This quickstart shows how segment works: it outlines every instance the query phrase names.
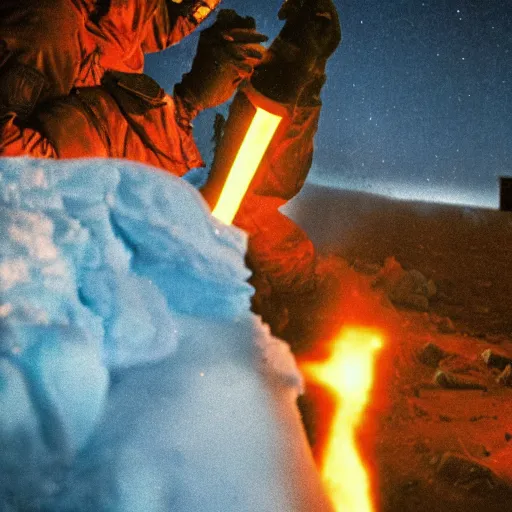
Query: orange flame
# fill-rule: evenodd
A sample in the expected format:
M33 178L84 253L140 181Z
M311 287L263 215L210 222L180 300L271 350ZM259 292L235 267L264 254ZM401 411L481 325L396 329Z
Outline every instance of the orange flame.
M257 106L256 112L236 157L217 203L212 213L216 218L227 224L231 224L235 216L264 155L283 117L271 113Z
M374 378L374 363L376 352L384 345L380 334L372 330L361 328L345 328L337 339L332 355L326 363L306 363L303 367L304 372L314 380L327 386L337 397L339 405L332 424L330 437L327 443L325 458L321 470L322 478L336 510L347 512L373 512L373 508L370 480L358 450L356 439L356 432L363 418L363 414L369 400Z

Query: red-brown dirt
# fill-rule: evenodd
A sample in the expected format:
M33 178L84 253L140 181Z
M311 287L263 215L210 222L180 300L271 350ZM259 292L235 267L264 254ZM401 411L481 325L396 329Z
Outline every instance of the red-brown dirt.
M373 459L378 510L382 512L451 512L512 511L512 388L495 382L501 370L487 366L481 355L487 348L512 357L512 213L452 206L402 202L369 195L309 187L286 211L308 231L318 247L339 257L326 264L325 275L333 270L333 278L327 278L323 297L301 298L290 304L290 323L283 333L300 359L318 358L341 325L354 323L381 327L387 334L387 345L379 363L374 399L360 436L366 454ZM391 303L386 289L374 287L385 260L392 255L406 270L415 269L434 282L436 289L425 311L417 311ZM322 394L313 385L301 402L306 425L312 436L313 448L319 451L323 441L315 410L322 409ZM476 384L487 389L450 389L433 382L439 369L455 380ZM439 361L422 362L421 352L429 342L442 350L445 357Z

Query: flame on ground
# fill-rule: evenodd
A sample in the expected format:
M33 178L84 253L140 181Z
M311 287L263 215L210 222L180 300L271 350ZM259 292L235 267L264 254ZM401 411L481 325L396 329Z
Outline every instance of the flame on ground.
M212 213L216 218L227 224L231 224L267 149L283 117L271 113L258 107L233 164L216 206Z
M330 359L323 363L306 363L301 369L314 380L329 387L336 395L338 400L338 409L334 418L323 464L321 470L322 478L336 510L347 512L374 512L369 475L360 456L356 441L356 431L361 422L364 411L369 401L374 378L375 355L383 344L382 337L377 331L361 328L344 328L337 339Z

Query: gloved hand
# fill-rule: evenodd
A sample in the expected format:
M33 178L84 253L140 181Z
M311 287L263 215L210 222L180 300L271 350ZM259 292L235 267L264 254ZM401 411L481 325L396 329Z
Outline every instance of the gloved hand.
M338 14L333 0L285 0L278 14L279 19L287 20L280 34L280 38L292 44L299 48L301 60L307 59L307 66L313 65L320 71L324 71L327 60L336 49L341 41L341 29Z
M216 22L210 27L201 32L196 55L194 59L191 71L183 76L181 82L175 86L175 94L185 105L192 118L197 111L216 106L225 102L231 97L241 81L251 76L255 68L261 61L266 50L260 43L267 41L267 37L257 32L254 18L248 17L241 17L233 10L226 9L219 12Z
M327 61L341 41L341 29L338 14L333 0L286 0L279 12L279 18L287 21L267 52L263 61L252 79L252 84L261 92L272 99L284 103L294 103L298 101L316 100L325 79L325 68Z

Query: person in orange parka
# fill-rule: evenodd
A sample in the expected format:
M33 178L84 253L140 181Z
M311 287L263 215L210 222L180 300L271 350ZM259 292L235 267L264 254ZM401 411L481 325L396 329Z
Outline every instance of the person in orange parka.
M286 304L314 303L339 278L339 263L336 259L319 257L311 240L303 230L278 209L299 193L304 184L311 166L314 148L314 138L318 127L321 105L320 92L326 80L326 63L341 41L341 29L337 12L333 0L286 0L279 13L280 19L286 20L282 29L265 54L262 62L256 69L247 88L242 86L231 105L223 140L218 146L209 180L201 191L211 205L215 205L229 169L255 112L255 105L280 113L283 117L233 222L249 233L248 265L253 271L252 283L257 290L253 306L272 326L277 333L286 322Z
M279 14L287 23L267 52L261 45L267 38L258 33L253 18L244 18L230 10L221 10L214 24L201 33L192 68L175 87L173 96L168 95L149 77L143 74L143 53L158 51L178 42L197 27L221 0L66 0L4 0L0 5L0 156L26 155L52 158L107 157L125 158L153 165L180 176L192 168L204 165L193 139L191 122L199 111L226 102L241 84L247 84L257 68L252 84L271 100L286 106L288 112L234 223L249 232L249 263L257 282L266 281L277 293L309 291L315 283L316 256L311 241L298 226L278 212L278 208L300 190L311 165L313 146L321 104L319 94L325 79L325 63L340 42L339 20L332 0L286 0ZM232 108L235 112L244 99L243 87Z
M63 158L89 156L123 157L158 166L180 176L190 168L203 164L191 135L191 121L200 110L217 105L229 99L241 81L252 73L264 50L260 43L268 39L255 30L254 20L238 16L234 11L226 11L213 26L203 32L193 67L176 89L173 97L167 94L149 77L143 74L144 54L162 50L180 41L199 26L221 0L62 0L4 0L0 5L0 156L24 155Z

